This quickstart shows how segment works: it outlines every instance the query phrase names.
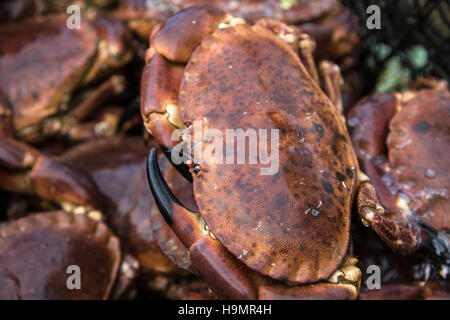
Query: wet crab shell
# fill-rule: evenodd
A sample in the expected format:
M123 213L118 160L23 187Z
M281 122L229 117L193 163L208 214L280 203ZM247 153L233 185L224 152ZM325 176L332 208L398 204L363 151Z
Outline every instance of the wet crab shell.
M238 258L251 268L272 278L301 283L311 283L328 278L345 257L349 243L350 215L358 172L358 165L345 126L333 105L309 75L291 47L271 32L261 27L240 24L233 27L218 29L211 35L206 37L194 52L186 67L180 88L179 101L180 109L184 121L202 120L204 128L220 129L225 137L225 129L278 129L280 134L279 153L279 171L274 175L260 175L261 164L253 165L234 165L202 164L200 173L194 177L194 194L199 209L213 234Z
M1 26L0 31L0 67L2 71L0 75L0 87L13 107L14 113L14 125L16 130L35 123L56 112L60 101L76 87L78 79L86 72L90 62L94 59L98 42L98 37L92 24L88 21L83 21L83 30L69 30L66 26L66 15L51 15L29 19L11 25ZM48 50L48 46L59 49ZM36 81L37 77L41 81Z
M410 206L434 228L439 231L450 228L450 204L448 192L450 185L450 163L447 156L450 151L450 127L448 123L450 116L450 91L422 90L416 93L405 93L403 98L400 102L400 109L392 118L389 125L390 129L387 139L388 155L390 164L397 183L402 192L406 194L411 201Z
M118 239L111 233L105 224L93 220L84 215L79 215L58 211L52 212L35 214L0 226L0 299L104 299L108 298L118 271L120 260L120 248ZM79 266L81 273L81 290L70 290L67 285L69 274L66 269L71 265Z

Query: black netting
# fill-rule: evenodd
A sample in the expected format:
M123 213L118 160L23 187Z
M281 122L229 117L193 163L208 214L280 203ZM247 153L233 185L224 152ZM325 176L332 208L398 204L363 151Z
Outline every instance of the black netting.
M377 91L386 91L401 90L406 83L420 76L433 76L450 80L450 0L352 0L343 0L344 4L354 9L360 17L362 37L363 41L361 51L361 61L359 69L366 91L370 91L372 87ZM368 5L378 5L381 10L381 30L368 30L366 26L367 16L366 12Z

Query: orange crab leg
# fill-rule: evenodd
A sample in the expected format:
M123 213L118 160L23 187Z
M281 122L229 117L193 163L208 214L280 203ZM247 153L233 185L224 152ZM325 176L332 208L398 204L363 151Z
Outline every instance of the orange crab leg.
M159 54L155 54L151 60L145 67L142 75L141 100L141 112L145 127L157 139L159 144L168 148L175 146L179 142L175 141L171 141L171 135L178 125L182 125L179 119L173 118L173 113L171 108L177 108L178 102L178 91L184 71L184 66L174 64L167 61Z

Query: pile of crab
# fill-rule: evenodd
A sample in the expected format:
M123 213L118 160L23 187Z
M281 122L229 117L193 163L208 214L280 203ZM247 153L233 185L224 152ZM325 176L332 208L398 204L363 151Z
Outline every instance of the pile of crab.
M417 79L408 91L362 96L353 67L358 63L359 23L353 12L335 0L303 1L182 1L106 0L76 1L82 27L69 28L67 8L75 1L18 0L0 3L0 299L433 299L449 299L450 235L450 162L450 92L445 81L432 78ZM237 161L221 161L220 143L206 135L198 144L188 139L196 133L196 123L224 138L230 129L242 131L246 142L230 155L233 160L241 150L247 156ZM254 129L277 133L277 141L269 147L259 144L259 153L252 159L251 137L244 134ZM277 172L261 175L268 164L260 159L262 153L277 154ZM199 162L195 152L203 154Z

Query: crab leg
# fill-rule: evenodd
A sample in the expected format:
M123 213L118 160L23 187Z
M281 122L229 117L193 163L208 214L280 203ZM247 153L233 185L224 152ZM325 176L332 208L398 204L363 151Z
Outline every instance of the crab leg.
M22 140L34 142L34 141L58 135L63 136L67 136L76 140L82 140L87 137L92 137L92 134L87 127L84 131L82 125L77 124L89 115L98 107L113 97L123 92L125 85L125 78L122 76L115 75L94 90L86 93L86 97L81 104L70 108L72 111L62 116L51 117L43 121L41 132L30 132L30 130L21 131L17 132L17 136Z
M324 91L330 99L337 110L339 114L343 115L343 109L341 89L341 85L343 84L343 80L340 72L340 68L335 64L331 62L327 61L321 61L319 68L322 87Z
M64 210L79 213L87 213L93 217L98 217L99 213L102 209L102 198L94 182L85 174L66 164L50 158L42 154L37 150L20 142L7 138L0 138L0 189L8 191L35 195L45 200L55 202L61 205Z
M313 53L314 53L316 45L315 41L310 38L307 34L301 34L299 37L299 56L303 64L307 70L309 74L314 80L318 84L320 84L319 77L315 62Z
M328 96L339 113L343 115L343 108L341 88L343 84L343 79L341 75L339 66L329 61L321 61L319 68L319 73L317 70L313 54L315 50L316 43L306 34L301 34L299 37L299 56L302 62L309 74L318 85L322 87L327 96Z
M370 225L379 236L393 249L402 253L413 253L418 247L418 239L411 229L396 222L386 215L384 209L380 204L374 188L369 181L361 183L358 193L358 197L357 201L358 211L364 224L366 225Z

